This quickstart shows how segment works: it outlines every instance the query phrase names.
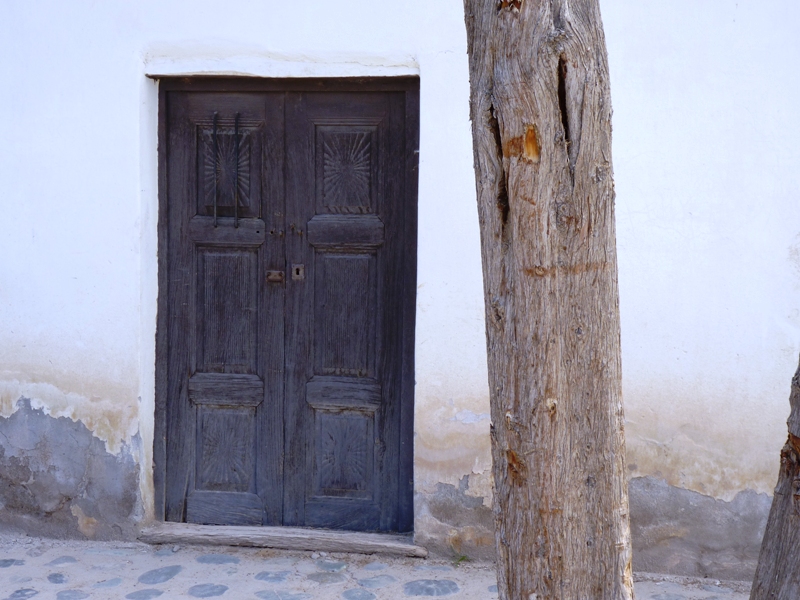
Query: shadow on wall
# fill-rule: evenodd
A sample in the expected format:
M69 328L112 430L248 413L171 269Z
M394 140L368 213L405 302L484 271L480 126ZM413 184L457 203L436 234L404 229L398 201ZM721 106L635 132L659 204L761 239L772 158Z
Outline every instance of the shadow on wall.
M40 410L32 410L29 399L21 398L17 404L17 411L7 418L0 418L0 526L13 531L52 537L87 538L103 540L114 539L134 539L135 523L140 519L138 497L138 468L128 448L124 446L118 456L107 452L103 441L97 438L81 423L65 417L52 418Z

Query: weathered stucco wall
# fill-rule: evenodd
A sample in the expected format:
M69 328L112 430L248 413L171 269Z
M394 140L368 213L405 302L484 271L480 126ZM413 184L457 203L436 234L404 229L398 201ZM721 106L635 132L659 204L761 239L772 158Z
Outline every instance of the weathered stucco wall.
M0 253L0 432L0 469L20 494L0 497L4 511L23 511L29 530L104 536L127 535L130 524L152 516L153 369L156 293L157 85L145 75L215 73L265 76L420 75L421 117L415 455L416 529L419 540L443 551L481 558L492 554L488 401L479 246L469 122L466 49L461 0L360 5L312 0L303 4L234 2L225 3L142 0L133 4L9 0L0 23L0 78L0 105L6 118L0 159ZM793 106L800 92L798 25L800 7L776 0L635 3L602 0L612 79L625 403L637 567L719 575L750 569L775 477L788 411L788 388L800 348L800 185L800 121ZM134 503L101 474L114 460L137 493ZM54 481L45 456L54 450L71 453L57 471L73 472L68 483ZM104 498L119 499L125 510L112 514L104 507ZM49 514L50 529L37 529L40 514ZM33 433L23 440L18 428L31 425Z

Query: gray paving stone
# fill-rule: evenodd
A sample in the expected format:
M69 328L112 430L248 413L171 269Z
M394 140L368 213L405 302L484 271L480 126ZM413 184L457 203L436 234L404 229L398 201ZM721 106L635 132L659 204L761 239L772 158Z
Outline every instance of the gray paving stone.
M363 567L366 570L373 571L385 569L388 566L384 563L378 562L372 562L370 563L369 563Z
M37 590L30 588L23 588L15 591L9 596L6 597L6 600L26 600L35 596L39 593Z
M197 557L197 562L205 564L237 564L240 562L239 558L233 556L222 554L208 554Z
M220 596L224 594L229 589L227 586L219 584L200 584L190 587L187 593L191 596L198 598L206 598Z
M491 585L488 587L488 591L491 593L498 593L498 586L496 585Z
M156 589L143 589L128 594L124 597L129 600L151 600L160 596L163 594L163 591Z
M91 595L81 590L64 590L59 592L56 596L56 600L84 600Z
M382 588L397 582L397 580L394 576L384 574L368 578L357 580L358 584L365 588L376 589Z
M47 580L51 583L56 584L63 584L67 582L67 578L64 574L60 573L52 573L47 576Z
M152 570L145 572L138 578L138 582L150 585L163 583L171 579L181 571L182 567L178 565L174 565Z
M363 589L354 589L347 590L340 595L346 600L375 600L376 596L373 593Z
M154 552L154 555L157 556L161 557L168 556L172 556L173 552L174 551L170 548L160 548Z
M25 565L24 560L14 559L0 559L0 568L7 568L13 566L21 566Z
M77 563L77 559L71 556L61 556L47 563L46 562L46 566L60 566L58 565Z
M308 579L324 585L345 582L347 578L343 573L322 572L320 573L313 573L307 576Z
M423 579L409 582L405 584L403 589L406 596L442 596L451 595L459 592L459 587L453 580L435 580Z
M98 582L93 585L94 588L109 588L119 586L122 582L122 578L114 578L112 579L106 580Z
M343 571L347 568L347 564L343 562L324 559L320 559L315 562L317 568L323 571L330 572L339 572Z
M285 590L270 590L266 591L255 592L255 596L261 600L311 600L312 595L300 592Z
M283 571L275 572L265 571L259 573L255 575L255 579L269 583L280 583L285 582L291 571Z
M413 568L414 571L429 571L444 572L453 571L453 567L445 565L420 565Z
M652 597L652 600L688 600L686 596L680 594L676 594L668 592L664 593L658 594Z

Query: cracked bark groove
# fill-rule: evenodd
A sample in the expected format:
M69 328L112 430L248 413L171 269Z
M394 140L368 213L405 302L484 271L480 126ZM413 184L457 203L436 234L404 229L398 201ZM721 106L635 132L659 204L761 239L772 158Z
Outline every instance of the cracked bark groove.
M471 91L471 113L483 266L491 409L498 585L501 600L625 600L633 598L621 387L620 342L611 147L611 111L607 57L598 0L465 0Z
M751 592L750 600L797 600L800 596L800 563L797 552L800 545L800 364L791 382L790 402L791 412L788 421L788 439L781 452L779 474Z

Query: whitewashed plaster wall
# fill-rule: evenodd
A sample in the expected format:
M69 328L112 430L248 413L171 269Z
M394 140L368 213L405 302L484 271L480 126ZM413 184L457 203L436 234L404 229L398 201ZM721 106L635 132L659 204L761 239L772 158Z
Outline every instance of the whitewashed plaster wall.
M146 514L152 499L153 376L156 287L156 85L146 74L217 73L266 76L420 75L421 90L415 483L418 493L434 495L443 483L489 501L488 404L479 247L468 111L468 74L461 0L393 3L207 1L63 2L0 0L0 119L0 206L0 415L10 416L22 395L50 414L80 420L115 453L130 445L141 466L141 491ZM602 0L612 79L624 380L631 475L659 476L671 484L727 500L741 489L772 491L788 408L788 386L800 347L800 146L800 119L794 109L800 90L797 31L800 7L781 0L651 1ZM436 527L422 501L417 527Z
M790 379L796 367L800 345L800 157L800 117L798 111L800 44L800 5L782 0L678 2L602 2L611 65L624 384L631 475L656 474L674 485L729 500L742 488L771 493L777 478L779 451L785 440Z

